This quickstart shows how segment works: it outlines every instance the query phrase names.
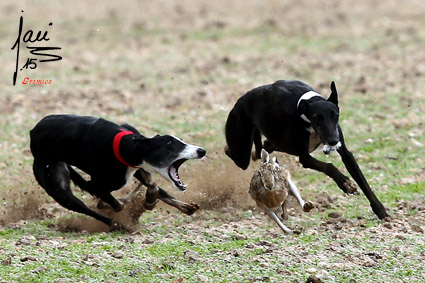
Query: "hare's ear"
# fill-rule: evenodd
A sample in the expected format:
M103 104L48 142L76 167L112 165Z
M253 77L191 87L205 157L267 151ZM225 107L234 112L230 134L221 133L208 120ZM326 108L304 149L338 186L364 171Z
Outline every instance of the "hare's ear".
M272 164L275 166L279 166L279 164L277 160L277 157L273 157L272 160Z
M269 163L269 156L268 152L264 149L262 149L261 154L261 159L263 163Z

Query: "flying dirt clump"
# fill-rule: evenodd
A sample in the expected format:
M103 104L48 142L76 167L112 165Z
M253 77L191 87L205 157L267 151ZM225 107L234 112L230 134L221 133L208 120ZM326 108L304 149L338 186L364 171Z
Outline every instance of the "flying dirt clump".
M91 233L94 232L109 232L115 230L120 230L130 232L138 231L140 227L139 219L145 211L143 206L144 198L144 191L141 190L134 195L128 203L126 203L122 211L118 212L113 211L113 209L100 209L94 208L92 209L103 215L111 218L116 223L111 227L95 219L88 217L79 215L74 217L59 220L57 227L59 231L66 232L79 232L86 231Z

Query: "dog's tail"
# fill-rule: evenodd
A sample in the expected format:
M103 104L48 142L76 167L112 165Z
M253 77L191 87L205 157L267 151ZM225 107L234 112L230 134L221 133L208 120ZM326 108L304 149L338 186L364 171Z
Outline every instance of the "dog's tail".
M88 188L88 182L76 171L74 170L72 166L68 165L67 166L67 167L70 173L70 177L74 184L80 188L82 190L88 192L93 195L93 194Z
M251 120L237 104L236 104L229 114L226 124L225 129L225 133L227 145L225 152L234 162L237 166L244 170L249 166L251 154L252 144L253 146L254 134L256 133L256 129ZM258 140L258 134L254 136L256 136L256 140ZM260 137L260 145L261 143L261 135Z

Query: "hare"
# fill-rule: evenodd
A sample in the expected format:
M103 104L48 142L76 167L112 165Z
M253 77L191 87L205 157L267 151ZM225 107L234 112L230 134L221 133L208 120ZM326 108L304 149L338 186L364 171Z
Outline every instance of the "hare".
M287 197L289 193L294 196L305 212L307 212L314 208L314 204L310 201L306 202L302 199L296 185L292 182L290 174L288 170L278 164L276 158L270 159L268 152L262 148L261 155L262 164L259 169L255 171L250 184L249 193L256 202L259 207L263 208L267 215L278 224L283 231L288 234L293 232L282 223L282 219L288 220L287 203Z

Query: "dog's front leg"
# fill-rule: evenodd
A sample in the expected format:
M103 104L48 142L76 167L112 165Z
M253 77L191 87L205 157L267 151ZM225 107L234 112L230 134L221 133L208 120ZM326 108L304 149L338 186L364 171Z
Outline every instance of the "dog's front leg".
M341 146L338 150L343 162L347 169L350 174L359 186L368 199L372 208L373 212L377 215L379 219L383 219L389 216L386 211L385 207L383 205L379 200L371 189L367 181L359 167L352 153L346 147L342 131L340 127L338 127L340 138Z
M163 189L158 187L159 189L159 199L172 206L176 208L182 212L188 215L192 215L194 212L200 208L198 204L192 203L187 203L179 200L175 198L169 194L164 190Z
M152 210L155 206L159 200L158 198L159 194L159 188L153 180L153 179L150 173L142 169L139 169L135 174L134 176L143 184L147 187L147 189L144 204L143 202L143 207L148 210Z
M304 168L308 168L316 170L326 174L334 180L337 184L341 190L348 194L352 194L357 193L356 187L350 185L350 179L341 173L333 164L320 161L314 158L306 152L306 153L300 155L299 158L300 163L302 164Z

